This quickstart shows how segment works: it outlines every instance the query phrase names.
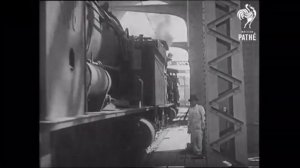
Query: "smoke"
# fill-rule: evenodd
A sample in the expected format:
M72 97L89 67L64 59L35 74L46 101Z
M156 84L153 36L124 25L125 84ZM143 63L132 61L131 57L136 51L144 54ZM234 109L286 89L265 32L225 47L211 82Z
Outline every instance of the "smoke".
M172 43L174 38L173 37L170 33L171 27L172 26L171 23L171 17L168 15L166 15L163 20L160 21L157 25L155 29L155 38L163 40L165 40L170 47Z
M147 37L151 37L155 39L158 39L165 40L169 46L169 48L174 40L174 36L177 37L180 34L175 34L172 37L171 33L173 32L175 24L174 19L172 16L163 14L150 13L128 12L127 12L125 16L122 18L120 22L122 23L123 27L127 27L129 29L129 33L137 36L141 34L142 34Z

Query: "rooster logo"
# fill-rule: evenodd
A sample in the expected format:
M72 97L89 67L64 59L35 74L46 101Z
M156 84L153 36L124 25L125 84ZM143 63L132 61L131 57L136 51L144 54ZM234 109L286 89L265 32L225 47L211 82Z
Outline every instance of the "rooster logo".
M245 18L247 19L247 21L245 25L244 26L245 29L248 24L250 29L251 28L251 24L255 18L256 16L256 10L251 5L247 4L245 6L246 9L240 9L237 13L237 17L241 20Z

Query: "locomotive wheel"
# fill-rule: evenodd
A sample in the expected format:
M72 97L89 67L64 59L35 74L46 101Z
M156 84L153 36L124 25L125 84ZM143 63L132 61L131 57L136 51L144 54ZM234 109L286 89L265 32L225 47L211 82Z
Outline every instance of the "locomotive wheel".
M151 122L143 118L140 118L137 123L136 126L135 137L136 141L135 141L138 148L142 149L146 149L149 145L150 146L153 141L155 137L155 131L154 127Z
M174 108L170 108L168 111L169 118L169 122L172 122L173 120L176 116L176 110Z
M179 111L179 109L175 107L176 108L174 108L176 112L176 117Z

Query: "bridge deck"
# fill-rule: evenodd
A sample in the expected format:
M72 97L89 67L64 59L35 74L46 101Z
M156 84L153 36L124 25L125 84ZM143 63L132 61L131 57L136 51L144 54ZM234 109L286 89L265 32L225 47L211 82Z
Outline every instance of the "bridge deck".
M185 150L189 142L190 144L190 134L187 133L187 117L184 121L184 116L187 108L181 108L176 118L173 120L173 124L163 130L163 131L153 144L149 149L150 153L146 156L142 162L142 166L163 166L196 167L229 167L230 163L233 166L240 166L232 160L223 156L217 152L207 148L207 153L206 158L200 159L196 157L190 153Z

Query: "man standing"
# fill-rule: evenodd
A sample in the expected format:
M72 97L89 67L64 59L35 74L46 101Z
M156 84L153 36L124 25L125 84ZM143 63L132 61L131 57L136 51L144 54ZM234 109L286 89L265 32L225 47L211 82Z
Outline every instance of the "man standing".
M196 95L191 95L190 100L189 98L190 103L190 107L188 111L188 133L192 134L191 135L191 144L192 152L196 155L202 157L203 157L202 152L202 146L203 132L205 128L205 111L203 107L203 106L197 104L198 99Z

